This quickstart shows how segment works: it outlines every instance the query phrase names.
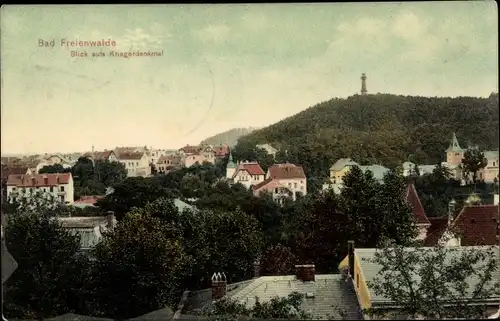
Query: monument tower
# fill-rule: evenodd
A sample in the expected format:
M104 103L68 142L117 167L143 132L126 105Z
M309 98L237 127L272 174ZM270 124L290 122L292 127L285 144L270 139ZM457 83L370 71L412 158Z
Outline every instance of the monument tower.
M362 83L361 84L361 95L365 95L367 94L366 81L367 78L365 73L362 73L361 78Z

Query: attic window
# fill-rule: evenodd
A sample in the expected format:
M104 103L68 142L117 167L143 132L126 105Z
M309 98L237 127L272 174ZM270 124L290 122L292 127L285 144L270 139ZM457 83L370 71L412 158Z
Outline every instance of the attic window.
M315 297L314 293L311 292L307 292L306 294L306 298L314 298Z

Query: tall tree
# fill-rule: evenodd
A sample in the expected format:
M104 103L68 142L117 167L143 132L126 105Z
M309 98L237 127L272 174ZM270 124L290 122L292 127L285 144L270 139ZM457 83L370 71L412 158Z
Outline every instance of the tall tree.
M183 289L181 285L185 275L186 258L182 247L181 234L177 228L165 222L142 209L135 209L124 217L118 224L114 231L105 234L102 241L96 245L93 254L95 258L94 265L94 277L89 281L96 291L89 300L95 299L95 316L104 316L122 319L138 316L168 306L174 307Z
M478 180L477 174L481 169L485 168L488 162L486 158L482 152L478 149L468 149L464 154L462 161L462 165L465 175L471 176L472 182L475 186Z
M287 275L294 272L294 265L298 263L296 255L292 252L290 248L282 245L281 244L277 244L266 249L260 258L260 265L259 267L260 275Z
M5 314L12 317L46 318L62 314L70 311L70 304L68 300L78 289L78 284L71 281L83 272L80 269L81 258L77 255L80 247L80 241L79 237L62 228L59 221L53 218L53 207L42 200L38 201L36 207L24 204L16 208L15 213L10 214L6 228L6 243L10 253L18 263L18 268L4 286L4 304Z
M401 313L411 319L422 317L426 319L484 318L485 306L473 304L492 298L497 298L500 294L500 285L498 278L498 250L493 247L486 250L480 250L475 247L463 247L459 248L438 246L431 250L424 248L408 248L390 243L385 243L370 262L376 264L381 267L376 277L367 283L376 293L394 302L394 306L399 306ZM381 313L374 310L369 310L369 314L376 315ZM448 304L448 308L442 307Z
M107 187L113 186L123 181L127 176L127 172L124 164L117 162L111 162L107 160L96 160L95 163L95 172L94 179L98 178L97 179L103 184Z

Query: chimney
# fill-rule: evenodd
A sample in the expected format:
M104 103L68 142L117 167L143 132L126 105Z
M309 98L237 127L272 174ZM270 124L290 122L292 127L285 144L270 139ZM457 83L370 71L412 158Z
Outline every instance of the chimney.
M354 241L350 240L349 242L348 240L348 260L349 276L352 278L354 278Z
M296 271L296 278L304 282L315 281L315 266L314 264L311 264L307 265L295 265Z
M455 199L453 199L449 202L448 207L448 226L451 226L452 222L453 222L454 214L456 203Z
M217 300L222 298L226 295L227 289L227 281L226 277L224 273L220 273L216 272L218 273L214 273L211 279L212 287L212 300Z
M258 258L254 261L253 265L254 269L254 278L256 278L260 277L260 258Z
M112 211L108 211L107 214L107 224L109 229L112 230L113 230L115 226L114 218L115 220L114 212Z

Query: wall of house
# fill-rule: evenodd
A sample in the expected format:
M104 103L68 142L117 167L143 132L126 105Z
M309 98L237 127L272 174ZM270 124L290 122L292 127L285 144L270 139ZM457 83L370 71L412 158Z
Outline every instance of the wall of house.
M418 229L418 234L416 238L418 240L424 240L427 236L427 231L428 227L426 226L419 226Z
M359 260L357 256L355 256L354 273L354 277L353 282L358 299L361 309L366 309L371 307L371 297L368 290L368 287L364 278L362 271L360 267Z
M461 161L464 155L464 153L462 152L447 152L446 154L447 159L447 163L453 165L457 165L461 164Z
M14 186L7 186L7 196L14 198L25 196L25 197L29 197L41 191L42 192L48 196L51 195L57 200L61 200L61 196L63 196L63 202L71 204L75 203L74 202L74 183L72 177L67 184L61 184L57 186L52 187L26 187L26 188Z
M304 178L301 178L297 179L277 179L277 180L280 184L289 188L293 193L293 199L296 200L296 193L299 192L303 194L301 195L306 195L307 193L307 180Z
M127 171L127 177L135 177L139 176L146 177L150 175L151 171L148 158L145 154L140 160L121 159L118 161L124 165Z
M201 165L206 161L206 159L204 155L186 155L185 158L184 163L185 167L190 167L198 163Z
M113 153L111 153L108 158L107 160L111 162L117 162L119 161L115 154Z
M250 188L251 185L255 185L263 181L264 181L265 175L251 175L245 170L239 170L234 178L234 183L239 183L245 186L246 188Z
M338 171L331 171L330 178L331 182L335 184L342 184L343 182L343 177L349 172L350 168L350 166L345 166L345 167Z

